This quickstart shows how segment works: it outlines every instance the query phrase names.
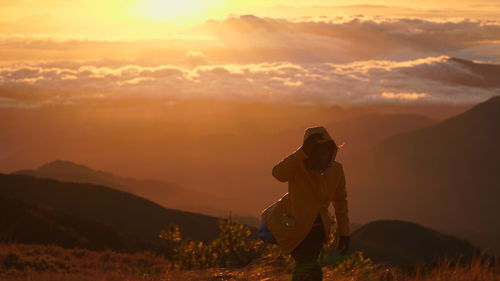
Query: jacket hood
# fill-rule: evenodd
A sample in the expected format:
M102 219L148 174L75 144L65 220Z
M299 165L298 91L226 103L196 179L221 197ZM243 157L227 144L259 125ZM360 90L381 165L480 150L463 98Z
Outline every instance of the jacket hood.
M327 131L323 126L317 126L313 127L310 127L306 128L304 135L303 141L305 141L310 135L319 133L323 136L323 140L319 141L319 143L323 143L330 140L334 141L333 140Z

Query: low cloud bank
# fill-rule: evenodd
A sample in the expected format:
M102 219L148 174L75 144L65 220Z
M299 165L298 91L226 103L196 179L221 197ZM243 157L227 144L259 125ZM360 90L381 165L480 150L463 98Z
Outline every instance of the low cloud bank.
M495 73L500 73L500 65L481 63L441 56L405 61L372 60L341 64L327 63L307 63L277 62L250 64L202 65L190 68L171 65L148 66L130 65L118 67L112 66L94 65L84 62L4 65L0 67L0 106L41 106L49 104L77 103L79 99L94 98L102 99L127 97L150 98L178 98L203 97L273 101L314 102L342 104L411 102L473 104L500 93L500 83L495 77ZM202 54L194 54L194 58L203 58Z

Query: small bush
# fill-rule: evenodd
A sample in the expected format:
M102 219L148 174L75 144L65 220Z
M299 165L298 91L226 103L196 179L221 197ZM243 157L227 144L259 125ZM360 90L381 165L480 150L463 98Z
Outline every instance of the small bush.
M178 226L174 224L170 224L167 231L161 231L159 237L165 240L169 243L175 245L172 260L172 266L181 269L188 269L218 267L245 266L263 254L267 248L265 244L260 240L254 239L250 239L251 231L247 226L228 219L218 219L217 224L220 231L219 237L205 244L201 241L194 240L189 238L183 239Z

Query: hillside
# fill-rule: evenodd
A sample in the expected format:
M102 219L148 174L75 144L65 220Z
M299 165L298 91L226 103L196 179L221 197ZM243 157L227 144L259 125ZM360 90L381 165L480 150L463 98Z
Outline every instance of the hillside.
M334 122L324 125L328 130L334 134L339 145L345 141L345 145L343 148L342 157L349 157L353 154L366 149L386 138L403 132L410 131L431 125L437 121L418 114L389 114L373 113L346 120Z
M16 175L0 174L0 196L21 200L30 204L38 204L66 212L72 215L104 224L114 229L136 235L140 238L151 241L159 241L158 234L161 229L165 229L169 223L174 223L179 225L183 236L199 240L206 241L217 237L218 233L216 222L218 218L199 214L164 208L157 204L129 193L116 190L100 185L64 182L45 178L41 178L25 175Z
M474 253L479 250L468 242L452 236L446 235L414 223L394 220L379 220L364 225L352 233L351 238L351 246L349 251L352 253L359 251L363 252L365 256L377 263L385 263L393 265L412 265L423 263L431 262L443 257L456 258L461 256L466 260L472 260Z
M491 63L480 63L469 60L459 58L455 57L450 57L449 61L457 63L467 68L470 72L476 75L470 75L468 79L460 79L450 81L450 82L463 84L469 86L488 88L496 88L500 87L500 81L498 77L500 70L500 65Z
M99 252L80 249L64 249L54 246L50 246L15 244L0 244L0 279L8 281L42 280L75 281L111 281L118 280L141 281L213 281L217 280L234 281L260 280L265 281L290 281L292 268L282 262L273 262L266 258L241 268L214 268L190 270L172 270L170 261L160 256L149 253L140 253L126 254L109 251ZM477 260L472 263L457 267L445 263L431 270L426 270L426 274L418 276L407 273L393 267L378 268L369 263L360 263L351 258L347 258L339 267L322 267L324 280L349 281L384 280L413 281L463 281L467 280L496 281L500 279L500 267L498 263L490 266Z
M36 169L22 169L11 174L21 174L69 182L88 183L106 186L119 190L128 192L147 199L159 204L167 208L199 213L220 217L228 215L228 211L220 207L225 205L222 203L231 201L231 197L227 195L222 195L198 191L174 184L157 180L139 179L119 176L109 172L93 169L87 166L69 161L59 160L55 160L44 164ZM258 226L258 221L252 217L239 216L232 213L233 218L237 221L254 226Z
M11 200L0 196L0 243L5 241L30 244L49 244L58 245L65 248L84 248L94 250L101 250L110 249L122 252L131 252L157 248L128 234L118 232L106 225L83 219L61 211L46 207L31 205L24 203L19 200Z
M83 107L69 106L55 110L47 108L30 111L0 111L0 148L0 173L10 173L24 169L36 169L56 160L83 165L91 169L138 181L153 179L185 189L190 189L213 195L187 202L173 199L172 194L151 197L134 193L169 208L201 213L216 216L227 215L228 211L243 216L258 217L258 212L283 195L283 189L278 187L269 172L269 168L299 145L305 128L315 123L330 124L354 121L346 129L356 131L356 118L365 115L381 115L397 113L404 119L405 114L427 116L436 120L462 111L463 106L426 104L422 105L360 105L352 106L321 104L304 105L263 102L195 99L191 100L179 100L166 111L162 103L131 100L116 101L118 105L104 102L90 103ZM201 209L206 202L210 208L213 196L217 196L215 200L227 198L219 214L207 208ZM354 148L355 137L346 141L345 149ZM359 128L359 137L377 137L373 134L362 134L364 128ZM333 136L337 136L337 127L330 127ZM97 183L109 187L109 182ZM269 194L260 198L254 194ZM411 126L403 130L411 130L417 127ZM179 205L187 203L189 209ZM285 134L292 130L297 134ZM339 140L345 140L344 136L338 136ZM157 199L167 200L160 203Z
M324 125L338 145L345 143L339 156L339 160L349 159L354 155L371 147L388 137L404 132L413 130L428 126L436 122L436 121L425 116L417 114L401 113L379 113L373 112L354 117L328 123ZM304 129L299 127L295 129L286 131L280 134L279 141L287 143L290 142L290 146L297 145L297 142L303 134ZM274 145L278 146L278 142Z
M382 141L367 154L354 159L348 164L351 169L352 196L356 198L355 208L360 208L366 214L371 214L371 219L378 217L400 219L418 222L436 228L456 233L475 232L493 232L500 233L500 225L497 220L500 209L497 200L500 196L500 175L498 171L500 155L500 131L498 125L500 121L500 95L486 101L457 116L427 127L395 135Z

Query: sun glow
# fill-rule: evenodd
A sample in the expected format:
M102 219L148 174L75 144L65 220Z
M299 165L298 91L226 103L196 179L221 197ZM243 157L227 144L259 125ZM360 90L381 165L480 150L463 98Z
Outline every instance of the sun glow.
M218 0L216 1L202 0L141 0L135 3L132 8L132 13L146 20L156 22L167 22L175 24L184 25L193 23L202 19L206 19L219 13L220 13L226 1Z

